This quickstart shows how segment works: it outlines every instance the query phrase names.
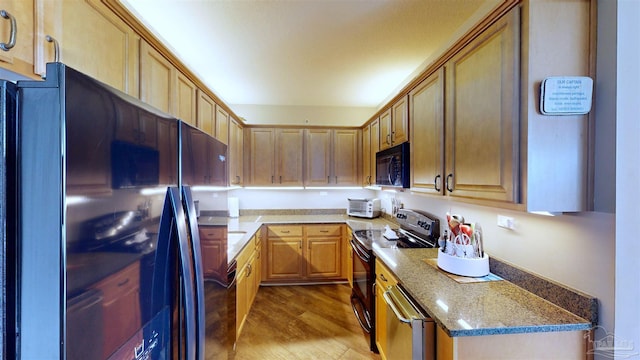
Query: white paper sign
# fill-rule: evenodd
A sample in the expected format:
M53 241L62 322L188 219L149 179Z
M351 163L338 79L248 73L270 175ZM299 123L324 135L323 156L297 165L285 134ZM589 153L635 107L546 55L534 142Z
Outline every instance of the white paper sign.
M549 77L544 79L541 84L540 107L541 113L547 115L566 115L585 114L589 112L591 108L592 96L593 80L588 77L574 76L576 77Z

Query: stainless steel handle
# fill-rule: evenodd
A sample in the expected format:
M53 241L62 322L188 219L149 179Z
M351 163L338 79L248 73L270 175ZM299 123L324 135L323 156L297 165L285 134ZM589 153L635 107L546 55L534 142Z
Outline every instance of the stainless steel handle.
M274 177L272 174L271 181L272 185L274 182Z
M327 176L327 182L329 185L330 181L330 176Z
M280 184L282 184L282 176L280 176L279 179Z
M54 47L54 62L59 62L60 60L60 52L59 43L56 39L49 35L46 35L45 38L47 42L53 43Z
M435 176L434 183L434 187L437 192L439 192L441 191L441 187L439 187L441 179L441 175L439 174Z
M385 142L390 145L391 145L391 134L387 134Z
M238 184L242 181L241 180L240 176L236 175L236 181L237 179L236 184Z
M368 175L367 177L366 184L371 185L371 175Z
M412 320L406 318L400 311L396 306L396 305L389 290L388 290L383 293L383 297L385 301L385 303L387 303L398 319L399 320L404 323L410 323L411 321Z
M6 19L9 19L11 23L11 28L9 42L7 43L0 43L0 49L5 50L3 51L8 51L14 47L16 43L17 29L17 23L15 17L13 16L5 10L0 10L0 16Z
M251 264L247 264L247 272L246 277L249 277L250 276L252 272L252 268Z

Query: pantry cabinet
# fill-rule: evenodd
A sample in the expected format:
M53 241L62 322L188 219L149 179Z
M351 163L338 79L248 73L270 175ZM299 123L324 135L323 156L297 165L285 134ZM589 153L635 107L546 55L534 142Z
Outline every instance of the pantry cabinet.
M402 143L408 141L409 137L408 116L408 104L407 97L405 96L392 105L391 108L384 112L379 118L380 124L380 149L382 150Z
M343 259L342 254L344 225L338 224L315 224L311 225L268 225L267 230L267 259L264 267L266 271L263 278L265 282L277 283L281 282L322 281L342 279Z
M360 131L356 129L306 129L306 139L305 186L360 186L359 175L360 143Z
M250 147L250 184L256 186L302 186L303 182L302 172L303 166L303 129L265 128L248 128Z

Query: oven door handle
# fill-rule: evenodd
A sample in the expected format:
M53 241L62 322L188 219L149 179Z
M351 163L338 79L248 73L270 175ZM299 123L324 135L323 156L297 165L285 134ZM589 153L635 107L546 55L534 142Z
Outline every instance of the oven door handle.
M370 256L358 246L358 244L352 239L350 242L351 246L353 249L355 254L363 261L367 263L369 262L370 258Z
M400 291L396 286L389 286L383 294L384 299L400 322L411 324L413 320L424 320L425 318L409 301Z

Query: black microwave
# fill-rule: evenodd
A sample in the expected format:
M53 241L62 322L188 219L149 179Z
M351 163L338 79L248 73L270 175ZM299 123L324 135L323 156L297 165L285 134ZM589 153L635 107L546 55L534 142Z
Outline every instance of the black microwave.
M380 151L376 153L376 185L383 186L397 187L406 188L410 188L410 155L409 142L405 142L396 146Z

